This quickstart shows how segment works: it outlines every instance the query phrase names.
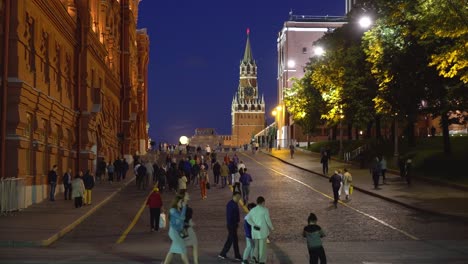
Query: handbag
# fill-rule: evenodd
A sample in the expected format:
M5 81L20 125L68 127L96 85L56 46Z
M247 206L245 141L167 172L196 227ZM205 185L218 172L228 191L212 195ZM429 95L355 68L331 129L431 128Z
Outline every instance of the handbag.
M166 228L167 224L167 220L166 215L163 211L161 214L160 212L159 228L163 229Z
M208 181L206 184L206 188L209 189L210 189L210 183Z
M179 233L179 236L184 239L188 237L189 236L188 234L188 230L187 228L183 228Z
M354 190L353 185L350 185L349 190L349 191L350 196L353 192L353 188Z

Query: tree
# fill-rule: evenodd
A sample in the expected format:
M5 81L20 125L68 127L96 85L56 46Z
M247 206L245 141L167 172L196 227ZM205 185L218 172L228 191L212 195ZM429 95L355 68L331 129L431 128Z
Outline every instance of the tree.
M466 84L468 80L468 0L418 0L417 13L415 17L418 21L418 27L416 32L419 36L421 40L434 43L442 39L450 40L450 45L440 45L430 52L430 57L429 66L435 66L441 76L449 78L457 78Z
M300 79L292 78L292 87L286 90L284 96L284 102L294 121L302 128L308 139L308 145L309 143L309 138L315 131L317 127L323 124L323 121L321 120L322 110L324 106L324 103L320 94L312 85L310 81L310 71L307 71L304 77Z

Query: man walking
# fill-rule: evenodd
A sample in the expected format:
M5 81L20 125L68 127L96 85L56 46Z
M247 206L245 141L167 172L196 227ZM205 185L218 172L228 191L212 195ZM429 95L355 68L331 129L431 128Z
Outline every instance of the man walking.
M55 193L57 182L57 165L53 165L52 169L49 171L48 176L48 181L50 188L50 192L49 197L50 201L55 201Z
M238 192L234 192L231 200L227 203L226 208L226 216L228 233L228 237L221 252L218 256L218 258L223 259L227 258L226 254L230 249L233 244L234 247L234 253L236 261L242 261L241 255L239 250L238 241L237 229L240 221L240 215L238 203L242 195Z
M334 207L337 208L337 203L339 199L339 190L341 186L342 178L338 173L338 171L335 171L333 175L330 177L329 182L333 183L332 184L333 193L334 197Z
M250 174L247 173L247 168L243 168L245 169L241 170L241 174L240 181L242 185L242 197L244 204L247 204L248 200L249 200L250 184L252 182L252 178Z
M264 197L260 196L257 199L257 206L250 211L245 218L252 228L252 238L254 241L255 247L255 251L254 255L257 259L259 263L266 263L267 259L266 249L267 243L267 239L269 235L270 231L274 230L272 223L270 218L269 211L265 206L265 201Z
M294 144L291 143L289 147L290 151L290 155L291 159L294 159L295 148Z
M328 174L328 167L329 159L330 159L327 152L324 152L321 158L321 161L320 161L322 164L323 174L326 175Z
M214 166L213 164L213 169L214 181L215 185L219 184L219 180L221 172L221 166L218 161L215 161Z
M63 175L64 196L64 200L71 200L72 196L71 194L72 180L72 173L71 175L72 170L69 168L67 172Z
M381 173L381 164L378 157L376 157L374 161L370 170L373 180L374 185L374 189L379 189L379 180Z

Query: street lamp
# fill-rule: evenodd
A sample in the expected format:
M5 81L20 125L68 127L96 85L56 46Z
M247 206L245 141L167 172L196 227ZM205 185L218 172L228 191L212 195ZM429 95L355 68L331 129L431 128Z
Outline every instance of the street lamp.
M318 46L316 47L315 47L313 51L314 51L314 55L317 56L322 56L325 52L325 51L322 47Z
M372 21L369 16L364 16L359 19L359 25L363 28L369 28L372 23Z

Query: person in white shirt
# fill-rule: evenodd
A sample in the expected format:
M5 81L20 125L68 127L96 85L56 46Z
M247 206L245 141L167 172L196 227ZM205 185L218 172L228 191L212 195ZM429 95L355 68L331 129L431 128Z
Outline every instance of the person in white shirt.
M257 206L250 211L244 219L251 225L252 229L252 238L254 241L255 246L255 251L254 255L259 263L266 263L267 259L267 253L266 255L267 245L267 239L270 233L274 229L270 218L269 211L264 205L265 201L264 197L260 196L257 199Z

